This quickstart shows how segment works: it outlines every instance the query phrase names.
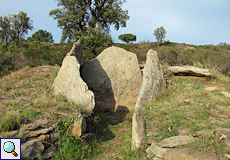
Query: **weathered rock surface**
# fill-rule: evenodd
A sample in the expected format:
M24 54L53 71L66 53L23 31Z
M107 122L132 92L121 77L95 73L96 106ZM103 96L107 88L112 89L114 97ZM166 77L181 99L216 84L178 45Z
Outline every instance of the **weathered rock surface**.
M52 157L55 156L56 148L54 145L50 146L48 149L44 150L44 151L42 155L42 159L47 159Z
M45 129L34 131L25 131L24 133L25 137L35 137L41 134L45 134L53 130L53 129L54 128L50 127Z
M82 58L83 52L83 47L79 39L78 41L74 43L71 50L69 50L71 51L67 53L66 56L75 56L76 57L79 64L81 65Z
M170 137L165 139L161 141L158 145L163 148L172 148L177 146L186 145L190 143L192 143L196 141L197 139L193 137L187 136L172 136L174 137Z
M209 70L195 67L193 66L170 66L172 67L167 68L175 74L180 75L189 76L187 75L194 76L210 76L211 74Z
M55 78L52 88L53 86L53 94L56 95L60 94L65 96L69 100L67 101L73 102L85 109L89 112L93 111L95 105L94 96L93 92L89 90L87 85L82 79L80 75L80 65L78 61L80 61L74 56L66 56L64 59L61 67L56 78ZM72 49L67 55L75 55L73 51L76 49Z
M146 57L147 57L145 66L143 72L143 79L139 94L135 105L135 110L133 115L132 128L132 149L136 149L139 148L144 138L145 132L145 121L143 117L141 115L141 108L142 110L144 104L151 102L155 97L161 93L161 91L166 89L166 84L163 75L159 60L157 55L157 51L149 50Z
M149 155L155 155L160 158L163 158L163 154L167 152L169 149L162 148L157 145L158 144L153 143L146 151L148 154Z
M137 100L136 105L135 103L135 108L142 108L142 106L146 103L151 102L155 97L161 93L161 91L166 89L166 84L163 75L161 67L157 54L157 52L153 50L149 50L146 57L147 57L145 66L143 72L143 79L139 94Z
M34 159L39 155L41 155L44 150L44 147L41 140L35 139L28 141L25 143L21 145L21 149L22 157L27 158Z
M134 110L135 103L139 92L142 80L142 76L140 70L136 54L127 51L121 48L115 47L109 47L100 54L95 58L88 61L85 61L81 67L81 75L83 79L88 85L89 89L93 91L95 95L95 111L106 111L106 110L114 112L120 110Z
M76 118L72 127L72 134L75 136L81 137L81 135L85 132L86 128L86 121L85 117L83 117L80 113L79 116Z
M172 149L168 150L163 156L163 159L166 160L227 160L226 158L222 157L218 158L218 157L219 156L206 153L203 153L195 150L189 149Z
M145 135L146 123L139 110L135 111L134 112L132 122L132 148L133 150L139 148L142 143L143 143Z

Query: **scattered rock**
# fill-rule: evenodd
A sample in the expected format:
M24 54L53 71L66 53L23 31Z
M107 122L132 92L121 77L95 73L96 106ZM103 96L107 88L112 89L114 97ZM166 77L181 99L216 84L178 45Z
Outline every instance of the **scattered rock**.
M190 143L192 143L196 141L197 139L193 137L189 136L172 136L174 137L170 137L163 140L158 144L160 147L164 148L168 147L166 148L172 148L177 146L186 145Z
M56 148L54 145L51 145L50 147L45 150L44 151L42 155L42 159L47 159L52 157L55 156Z
M147 155L155 155L159 158L162 158L164 153L166 153L169 149L162 148L156 145L158 144L154 143L145 151L149 154Z
M41 155L44 150L44 147L41 140L35 139L28 141L25 143L21 145L21 149L22 157L27 158L29 158L33 160L34 159L39 155Z
M170 66L172 67L167 68L175 74L179 75L190 76L211 76L211 74L209 70L196 67L192 66Z
M189 99L185 99L184 102L185 105L187 105L191 102L190 101Z
M210 87L205 87L206 92L207 91L211 91L218 90L220 89L218 87L214 87L208 86Z
M80 113L77 118L76 118L72 127L72 134L75 136L81 137L81 135L85 132L86 128L86 121L85 117L83 117Z
M140 111L143 107L143 105L152 101L155 97L161 93L161 91L166 89L166 85L164 80L162 71L160 63L157 55L157 51L149 50L146 57L146 62L145 67L143 71L143 79L139 94L135 105L135 110L133 115L132 128L132 149L136 149L140 147L140 146L143 141L145 133L145 121L143 117L141 115Z
M230 98L230 93L226 92L222 92L220 93L226 96L224 97Z
M53 128L51 127L48 128L35 131L25 131L24 133L25 137L37 137L38 135L45 134L53 130Z
M95 58L88 61L85 61L81 67L81 75L83 79L88 85L89 88L94 92L95 96L95 111L110 111L112 112L122 110L134 110L135 103L139 92L142 80L142 77L137 58L136 54L127 51L121 48L112 46L106 49L100 54Z
M218 158L218 156L217 155L213 155L211 154L205 153L190 149L172 149L168 150L168 151L164 153L163 158L165 160L226 160L226 158L222 157Z
M53 94L56 95L60 94L65 96L69 100L67 101L73 102L85 109L89 112L91 113L93 110L95 105L94 96L93 92L89 90L87 85L82 79L80 75L80 70L79 72L80 67L79 60L74 56L66 56L63 61L60 69L57 76L54 81L53 86ZM73 55L72 50L70 55Z

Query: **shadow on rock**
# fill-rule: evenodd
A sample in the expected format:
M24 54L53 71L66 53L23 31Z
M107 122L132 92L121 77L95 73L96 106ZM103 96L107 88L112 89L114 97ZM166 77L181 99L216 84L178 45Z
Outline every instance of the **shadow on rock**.
M115 110L115 106L116 102L114 98L114 93L113 93L111 81L109 77L102 67L101 66L99 61L95 58L96 59L92 59L91 62L89 61L84 62L80 69L81 71L81 75L82 79L86 82L90 90L94 93L95 97L95 106L94 111L98 111L102 112L109 111L114 112Z

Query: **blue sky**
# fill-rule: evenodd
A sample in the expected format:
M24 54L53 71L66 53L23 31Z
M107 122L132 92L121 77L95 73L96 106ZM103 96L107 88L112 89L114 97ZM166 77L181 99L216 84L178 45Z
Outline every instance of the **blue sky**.
M111 34L115 42L121 42L118 38L119 34L130 33L137 35L137 42L148 41L155 42L156 40L153 34L155 28L162 26L166 29L167 33L165 39L174 42L198 45L211 44L218 45L221 41L230 44L230 0L127 0L127 2L123 4L122 8L128 10L130 18L127 22L127 28L122 28L118 31L115 31L111 25ZM35 32L40 29L46 30L52 33L55 43L59 43L61 36L61 29L57 27L57 22L53 18L48 16L49 12L53 9L57 8L57 3L53 0L0 0L0 16L11 14L18 14L20 10L26 12L33 21L34 30L26 36L30 36Z

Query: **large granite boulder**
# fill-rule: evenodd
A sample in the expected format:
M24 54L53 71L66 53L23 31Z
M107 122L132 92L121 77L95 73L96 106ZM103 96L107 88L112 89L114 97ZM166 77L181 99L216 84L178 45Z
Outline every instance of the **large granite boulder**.
M155 97L161 93L161 91L166 89L166 85L161 67L157 54L157 52L153 50L149 50L147 54L147 57L145 66L143 72L143 79L139 94L135 105L135 110L133 115L132 128L132 149L136 149L140 147L140 146L143 141L145 134L145 124L144 119L141 114L141 111L144 105L145 104L151 102Z
M67 55L64 59L61 67L56 78L55 79L52 87L53 89L53 94L56 95L60 94L66 96L66 97L69 102L73 102L85 109L90 113L93 111L95 105L94 96L93 92L89 90L87 85L82 79L80 75L80 64L81 60L79 60L74 56L78 55L78 57L82 57L82 45L78 42L77 42L73 45L80 50L77 50L73 47L71 51ZM73 51L78 52L80 53L73 53Z
M135 103L139 92L142 80L142 77L137 58L136 54L132 53L120 48L112 46L106 49L99 55L95 58L88 61L85 61L81 67L81 75L83 79L88 85L89 89L93 91L95 95L95 111L110 111L112 112L120 110L134 110Z

